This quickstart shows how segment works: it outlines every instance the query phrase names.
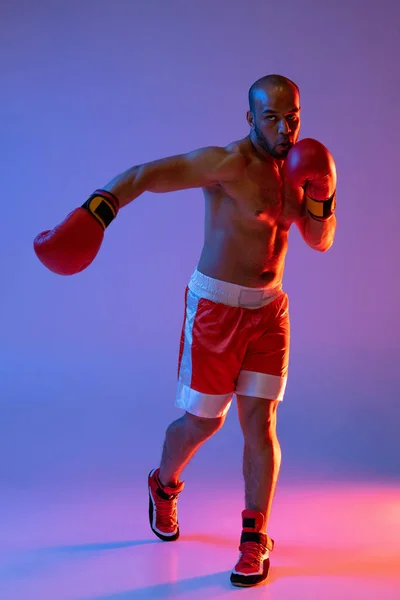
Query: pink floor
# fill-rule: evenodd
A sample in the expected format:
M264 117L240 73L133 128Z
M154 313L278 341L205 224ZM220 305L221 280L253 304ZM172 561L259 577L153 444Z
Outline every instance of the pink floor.
M335 484L281 485L276 496L270 534L275 538L276 548L271 556L272 566L268 582L261 587L246 590L230 587L229 573L236 559L243 491L211 484L205 494L197 482L189 482L180 500L181 539L174 543L164 543L154 538L148 527L146 489L141 485L119 488L29 492L9 492L0 499L0 600L122 599L137 598L226 598L238 593L250 598L324 600L337 598L353 600L400 600L400 486Z

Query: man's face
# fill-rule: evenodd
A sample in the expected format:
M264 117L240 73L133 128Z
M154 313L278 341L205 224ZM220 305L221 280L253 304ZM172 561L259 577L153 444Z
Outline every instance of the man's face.
M248 111L247 118L259 145L276 159L285 159L290 149L296 142L299 134L300 126L300 114L299 95L295 87L288 85L284 86L269 86L264 89L257 92L254 103L254 108L252 112Z

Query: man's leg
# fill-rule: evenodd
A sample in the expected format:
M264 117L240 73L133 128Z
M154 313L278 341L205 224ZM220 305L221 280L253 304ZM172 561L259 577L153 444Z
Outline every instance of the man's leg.
M238 395L237 399L239 419L243 433L244 440L243 472L245 483L245 501L246 509L258 511L264 515L263 531L266 532L271 511L273 498L280 469L281 459L281 451L276 431L277 409L279 402L265 399Z
M244 447L243 470L245 485L245 509L242 513L242 532L240 540L240 554L239 559L232 572L230 580L234 586L248 587L262 583L267 578L269 570L269 551L273 549L273 541L266 532L276 485L280 468L281 456L280 448L276 433L276 416L278 401L269 400L241 395L237 395L239 418L244 437Z
M151 529L161 539L165 541L173 541L179 538L179 525L177 513L177 499L179 494L183 489L184 483L179 481L180 473L200 446L222 426L226 417L212 418L200 418L186 412L183 417L172 423L167 429L160 468L151 471L148 478L149 496L149 516Z
M204 418L196 416L186 412L181 418L170 424L167 430L163 450L159 473L159 478L163 485L168 486L176 486L179 480L180 474L192 457L202 444L222 427L225 417L211 418Z

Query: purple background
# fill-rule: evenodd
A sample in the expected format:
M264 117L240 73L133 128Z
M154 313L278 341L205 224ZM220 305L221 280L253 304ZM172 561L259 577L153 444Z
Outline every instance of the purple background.
M279 429L283 452L282 477L399 478L399 335L398 228L399 208L396 164L399 134L398 3L394 0L325 3L315 0L281 2L203 0L191 3L182 0L30 2L2 1L0 14L2 212L1 256L2 260L0 390L0 486L13 489L65 483L113 482L146 477L147 471L157 465L166 426L181 413L174 408L177 357L185 286L197 262L203 238L203 200L199 189L163 195L145 194L123 211L107 231L102 250L91 267L77 276L62 279L46 270L35 257L31 243L36 234L57 224L95 189L129 166L206 145L224 145L247 134L247 91L254 79L275 71L294 79L301 88L302 120L301 137L315 137L327 145L336 159L338 171L338 228L334 246L326 255L310 250L293 229L284 284L291 300L292 334L291 370L286 397L280 409ZM184 476L240 479L242 442L234 404L224 428L197 454Z

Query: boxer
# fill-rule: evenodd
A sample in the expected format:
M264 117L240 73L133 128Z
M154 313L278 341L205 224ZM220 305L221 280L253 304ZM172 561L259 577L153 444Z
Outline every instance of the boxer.
M185 485L179 478L184 468L202 444L222 427L234 395L237 399L238 414L244 440L243 468L245 495L238 559L230 578L233 585L246 587L259 584L267 578L273 542L267 530L281 462L281 451L276 431L277 409L284 396L288 373L290 333L289 302L282 284L290 227L297 226L306 244L316 251L325 252L333 245L336 227L336 167L331 154L323 144L311 138L298 141L300 126L300 102L298 85L282 75L268 75L255 82L249 89L248 136L223 147L212 146L134 166L120 174L95 193L53 230L42 233L34 241L35 252L46 267L58 274L69 275L82 271L93 261L101 246L105 230L121 210L145 192L163 193L192 188L202 188L205 200L205 239L198 263L185 291L185 310L179 354L176 406L184 410L184 415L168 426L160 463L148 476L150 527L161 540L172 541L180 537L176 502Z

